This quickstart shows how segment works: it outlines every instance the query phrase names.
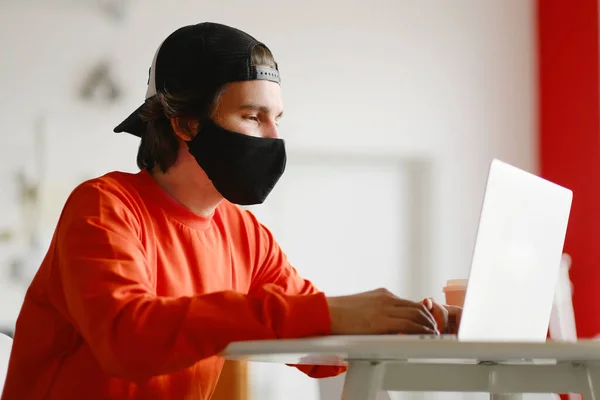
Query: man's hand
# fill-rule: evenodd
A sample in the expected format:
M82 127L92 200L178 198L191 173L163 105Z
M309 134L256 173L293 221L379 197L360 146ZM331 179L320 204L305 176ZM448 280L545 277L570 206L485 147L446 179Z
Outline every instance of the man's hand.
M462 308L457 306L445 305L441 305L431 298L425 298L422 302L425 306L432 314L438 326L439 331L442 333L453 334L457 334L462 314Z
M424 304L398 298L386 289L378 289L376 290L347 296L333 297L328 298L332 324L331 334L335 335L386 334L400 333L413 334L438 334L437 325L432 314Z
M462 308L457 306L445 305L443 306L448 312L448 323L446 333L453 334L458 334L458 330L459 328L462 315Z

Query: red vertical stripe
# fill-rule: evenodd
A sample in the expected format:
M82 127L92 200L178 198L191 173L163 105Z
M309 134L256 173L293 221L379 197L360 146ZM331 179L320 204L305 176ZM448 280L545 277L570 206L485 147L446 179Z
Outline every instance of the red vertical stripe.
M541 174L548 179L572 189L574 193L572 211L564 250L571 255L573 262L571 277L574 287L573 297L577 327L579 337L586 338L600 334L600 130L599 33L598 0L537 0L539 92L539 154Z

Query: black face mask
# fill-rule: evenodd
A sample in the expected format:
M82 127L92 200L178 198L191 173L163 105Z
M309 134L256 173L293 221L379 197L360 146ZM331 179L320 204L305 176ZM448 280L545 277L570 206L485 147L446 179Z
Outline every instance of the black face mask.
M219 193L230 202L240 205L251 205L263 203L285 170L286 162L286 154L284 141L280 139L254 137L227 130L219 126L210 120L201 121L198 134L187 144L190 152L205 172Z

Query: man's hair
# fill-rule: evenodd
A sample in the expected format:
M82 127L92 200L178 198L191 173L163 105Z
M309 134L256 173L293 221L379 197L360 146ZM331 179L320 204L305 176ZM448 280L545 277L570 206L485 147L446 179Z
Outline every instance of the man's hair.
M142 136L137 155L137 164L139 168L150 171L157 165L164 173L176 162L179 150L180 142L172 127L170 119L180 117L197 118L201 120L212 116L219 97L223 90L224 85L219 86L207 87L200 91L196 90L192 93L176 94L171 94L167 92L160 92L156 95L146 100L140 114L142 119L147 125L146 130ZM259 66L275 68L276 64L273 56L269 49L261 45L256 45L253 50L251 56L253 66Z

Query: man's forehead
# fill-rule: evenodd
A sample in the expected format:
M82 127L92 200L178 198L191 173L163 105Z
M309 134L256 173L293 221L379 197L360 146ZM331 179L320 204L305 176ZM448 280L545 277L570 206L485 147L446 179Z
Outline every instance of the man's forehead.
M243 109L277 113L278 114L283 111L283 104L281 94L281 89L277 83L266 81L246 81L242 82L234 82L227 85L221 96L220 102L222 106L233 107Z

